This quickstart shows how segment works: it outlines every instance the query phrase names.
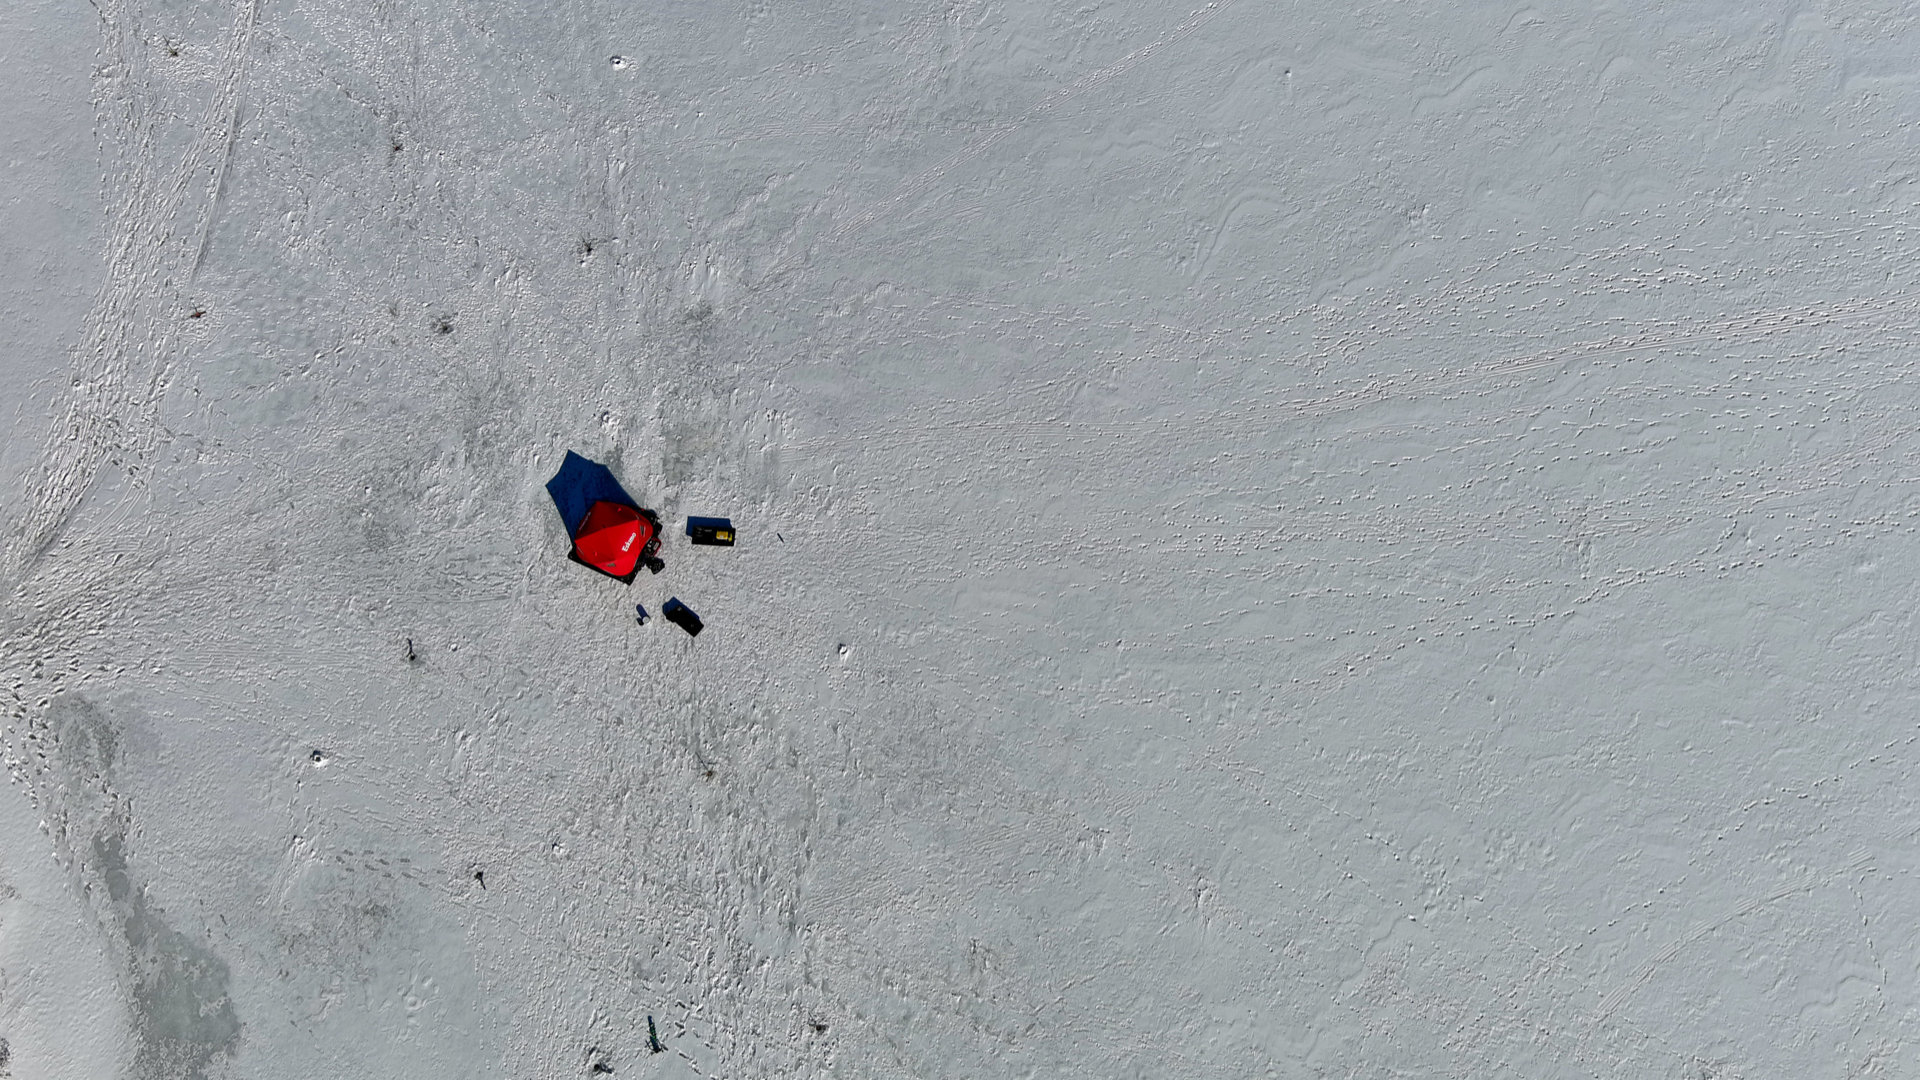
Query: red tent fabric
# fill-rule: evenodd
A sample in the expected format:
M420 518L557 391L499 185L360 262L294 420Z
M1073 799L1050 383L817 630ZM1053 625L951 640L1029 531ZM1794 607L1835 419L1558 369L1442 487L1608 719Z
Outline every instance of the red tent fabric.
M656 532L653 523L632 506L606 501L596 501L591 505L574 538L575 554L581 561L614 577L630 579Z

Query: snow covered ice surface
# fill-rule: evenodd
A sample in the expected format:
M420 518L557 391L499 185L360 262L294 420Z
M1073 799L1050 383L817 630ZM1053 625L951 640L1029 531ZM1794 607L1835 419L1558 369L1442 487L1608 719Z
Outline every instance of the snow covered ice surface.
M0 806L0 1074L23 1078L641 1078L1832 1077L1920 1075L1915 571L1920 15L1892 0L1740 4L1082 4L323 0L23 0L0 9L8 183L0 290L13 345L0 356L0 695L13 782ZM605 462L668 523L667 572L624 588L573 565L544 484L568 448ZM688 513L731 516L739 546L692 550L676 528ZM706 620L698 640L632 613L678 595Z

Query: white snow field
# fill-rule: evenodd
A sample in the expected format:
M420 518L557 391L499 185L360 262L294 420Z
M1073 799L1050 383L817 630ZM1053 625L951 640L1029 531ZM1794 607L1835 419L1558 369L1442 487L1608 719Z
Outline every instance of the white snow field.
M970 1078L1920 1078L1920 626L1920 377L1920 8L1887 0L1683 4L893 0L15 0L0 10L6 165L0 368L0 697L13 784L0 801L0 1074L17 1078ZM607 464L668 523L664 573L624 586L578 567L544 486L569 448ZM689 548L686 514L731 515L737 548ZM632 615L673 595L705 618L700 638Z

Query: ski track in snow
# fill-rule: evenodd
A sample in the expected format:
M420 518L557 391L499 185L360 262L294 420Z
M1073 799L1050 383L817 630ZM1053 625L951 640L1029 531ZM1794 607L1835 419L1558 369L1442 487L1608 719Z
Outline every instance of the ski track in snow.
M53 428L40 474L31 486L33 499L9 539L1 583L13 588L75 510L98 473L109 464L137 472L154 451L156 410L168 384L183 301L202 253L224 179L238 120L239 90L257 16L256 2L234 4L234 23L217 57L216 86L185 151L175 160L156 144L159 119L149 113L151 89L127 86L148 74L124 4L101 4L100 19L110 66L98 82L104 99L96 105L115 130L107 137L118 151L105 187L116 194L107 285L87 319L84 342L76 358L64 419Z

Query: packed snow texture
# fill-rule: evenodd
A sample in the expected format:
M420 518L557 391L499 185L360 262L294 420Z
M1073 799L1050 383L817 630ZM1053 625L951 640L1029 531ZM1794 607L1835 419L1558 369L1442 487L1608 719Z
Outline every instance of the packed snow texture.
M7 163L0 661L11 786L0 809L0 1074L23 1078L536 1078L1439 1077L1828 1078L1920 1075L1915 575L1920 13L1892 0L1680 4L1112 3L406 0L19 0L2 11ZM576 566L543 485L569 448L606 463L667 523L666 572L625 587ZM731 516L739 546L693 549L677 531L688 513ZM673 595L702 615L703 635L633 618Z

